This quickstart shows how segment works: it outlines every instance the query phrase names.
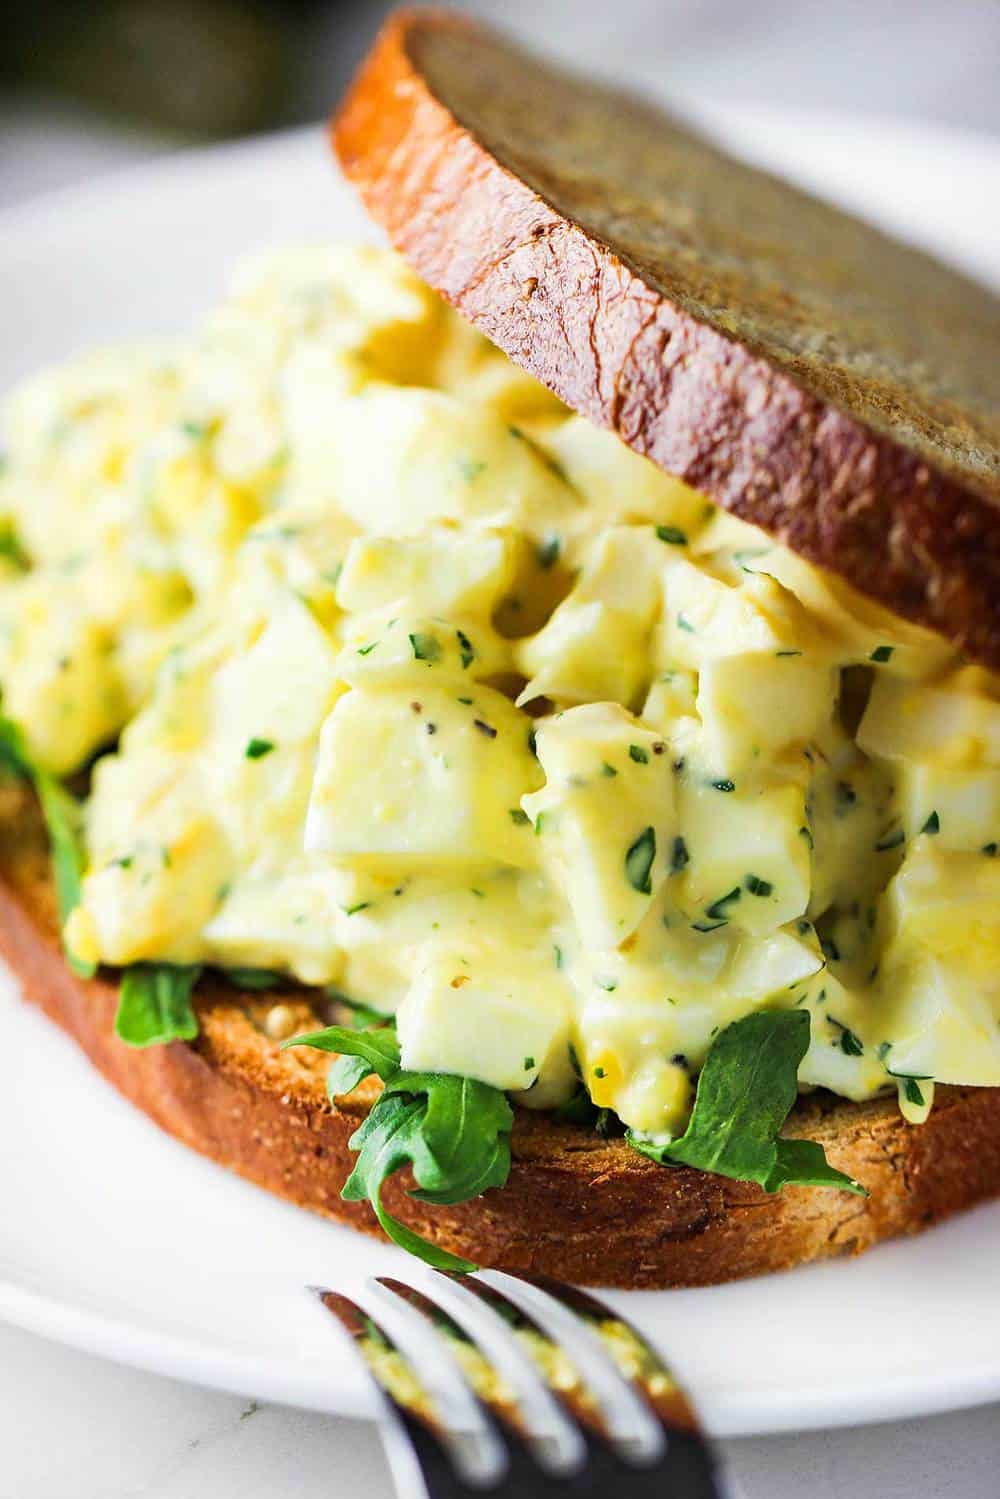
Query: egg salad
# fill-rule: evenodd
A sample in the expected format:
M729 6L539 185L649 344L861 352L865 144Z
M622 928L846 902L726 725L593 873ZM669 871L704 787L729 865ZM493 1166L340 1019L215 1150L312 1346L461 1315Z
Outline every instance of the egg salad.
M685 487L570 410L484 340L385 250L316 248L271 254L246 266L199 336L173 346L91 355L31 381L10 403L1 490L0 686L34 762L55 777L87 773L82 882L64 937L82 963L197 965L275 972L395 1017L402 1068L478 1080L530 1108L559 1108L580 1091L639 1135L672 1138L684 1130L705 1056L726 1026L765 1009L808 1013L809 1041L797 1082L860 1101L892 1088L912 1121L926 1117L936 1082L1000 1085L1000 695L996 678L964 664L947 643L886 613Z

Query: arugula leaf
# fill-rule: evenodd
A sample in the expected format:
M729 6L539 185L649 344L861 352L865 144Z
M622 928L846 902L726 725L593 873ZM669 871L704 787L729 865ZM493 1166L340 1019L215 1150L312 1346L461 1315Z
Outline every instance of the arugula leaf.
M822 1147L811 1141L780 1139L779 1132L797 1098L797 1069L809 1046L810 1018L806 1010L763 1010L732 1023L717 1035L700 1075L693 1112L685 1134L676 1140L663 1140L629 1131L627 1137L635 1149L661 1162L685 1165L737 1179L757 1182L770 1193L786 1185L832 1186L867 1196L862 1186L827 1163Z
M280 987L288 982L285 976L275 971L245 967L224 969L222 971L227 981L236 988L247 991L260 992Z
M400 1049L393 1025L358 1032L340 1026L292 1039L284 1045L307 1045L337 1054L327 1081L330 1097L346 1094L374 1072L383 1080L383 1091L348 1144L359 1156L341 1194L346 1201L369 1201L387 1237L434 1267L466 1273L476 1266L424 1240L396 1220L381 1204L381 1190L387 1178L409 1164L417 1185L411 1196L440 1205L462 1202L508 1180L512 1110L502 1091L475 1080L446 1074L409 1072L399 1067Z
M333 1025L320 1031L294 1037L283 1043L281 1049L301 1045L336 1054L327 1079L327 1092L331 1099L348 1094L374 1072L386 1083L399 1072L400 1048L394 1027L371 1028L359 1031Z
M82 841L82 812L78 802L56 777L32 763L21 728L0 712L0 766L12 774L28 779L34 787L46 825L49 840L61 930L79 902L85 858ZM65 947L67 960L72 971L79 977L88 978L95 974L96 964L81 960Z
M139 1048L168 1043L175 1040L192 1040L198 1035L198 1022L191 1003L191 994L201 972L200 966L179 966L157 963L138 963L123 970L115 1028L117 1035L128 1045Z
M395 1026L395 1017L351 998L331 984L323 990L327 997L349 1012L348 1023L353 1029L362 1030L370 1027Z

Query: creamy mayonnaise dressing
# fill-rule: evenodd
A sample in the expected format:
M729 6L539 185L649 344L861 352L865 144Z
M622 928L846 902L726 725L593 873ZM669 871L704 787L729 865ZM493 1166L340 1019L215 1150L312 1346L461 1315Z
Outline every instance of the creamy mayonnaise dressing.
M578 1068L595 1101L644 1132L679 1128L706 1051L719 1027L761 1005L807 1006L814 1020L800 1081L861 1099L897 1082L905 1112L924 1117L934 1081L1000 1085L1000 708L996 679L963 665L943 641L893 618L668 477L569 410L469 328L386 251L316 249L273 255L247 266L200 337L173 348L92 356L31 382L11 403L0 513L9 519L0 590L0 671L5 711L22 725L38 761L61 774L96 759L87 811L89 870L67 937L80 956L121 966L145 959L275 969L397 1014L405 1067L470 1074L544 1108L568 1096Z

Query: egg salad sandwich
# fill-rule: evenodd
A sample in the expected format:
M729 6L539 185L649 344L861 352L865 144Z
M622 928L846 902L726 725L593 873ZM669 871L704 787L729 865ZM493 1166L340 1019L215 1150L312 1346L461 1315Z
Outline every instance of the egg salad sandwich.
M941 265L716 149L648 106L552 70L464 18L404 11L383 32L332 126L339 163L396 249L304 246L248 262L201 331L178 344L90 354L32 380L10 400L0 496L0 947L25 989L124 1094L178 1139L292 1202L390 1237L437 1266L493 1265L629 1287L703 1284L859 1250L1000 1193L1000 309L992 296Z

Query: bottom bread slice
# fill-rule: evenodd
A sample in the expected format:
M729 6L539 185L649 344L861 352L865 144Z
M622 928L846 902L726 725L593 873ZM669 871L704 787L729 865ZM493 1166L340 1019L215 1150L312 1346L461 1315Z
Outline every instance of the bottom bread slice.
M422 1236L483 1266L540 1272L583 1284L639 1288L704 1285L768 1272L837 1255L856 1254L885 1239L919 1230L1000 1192L1000 1089L940 1088L928 1123L908 1126L892 1099L855 1104L820 1094L799 1102L786 1132L821 1142L834 1166L857 1177L871 1192L867 1199L834 1190L789 1188L770 1196L756 1186L682 1168L658 1167L619 1141L525 1110L516 1110L509 1184L469 1202L440 1208L408 1197L409 1173L397 1173L383 1189L387 1208ZM334 1107L325 1096L326 1057L311 1051L281 1052L263 1028L267 1012L278 1002L289 1005L302 1028L318 1023L304 991L244 999L222 982L200 986L197 1004L202 1032L196 1042L135 1051L114 1035L117 987L101 978L83 982L69 971L59 947L46 845L34 803L20 788L10 783L0 788L0 950L21 981L24 994L73 1038L105 1077L170 1135L286 1200L373 1234L380 1231L367 1203L344 1203L338 1194L354 1161L347 1142L376 1092L372 1082Z

